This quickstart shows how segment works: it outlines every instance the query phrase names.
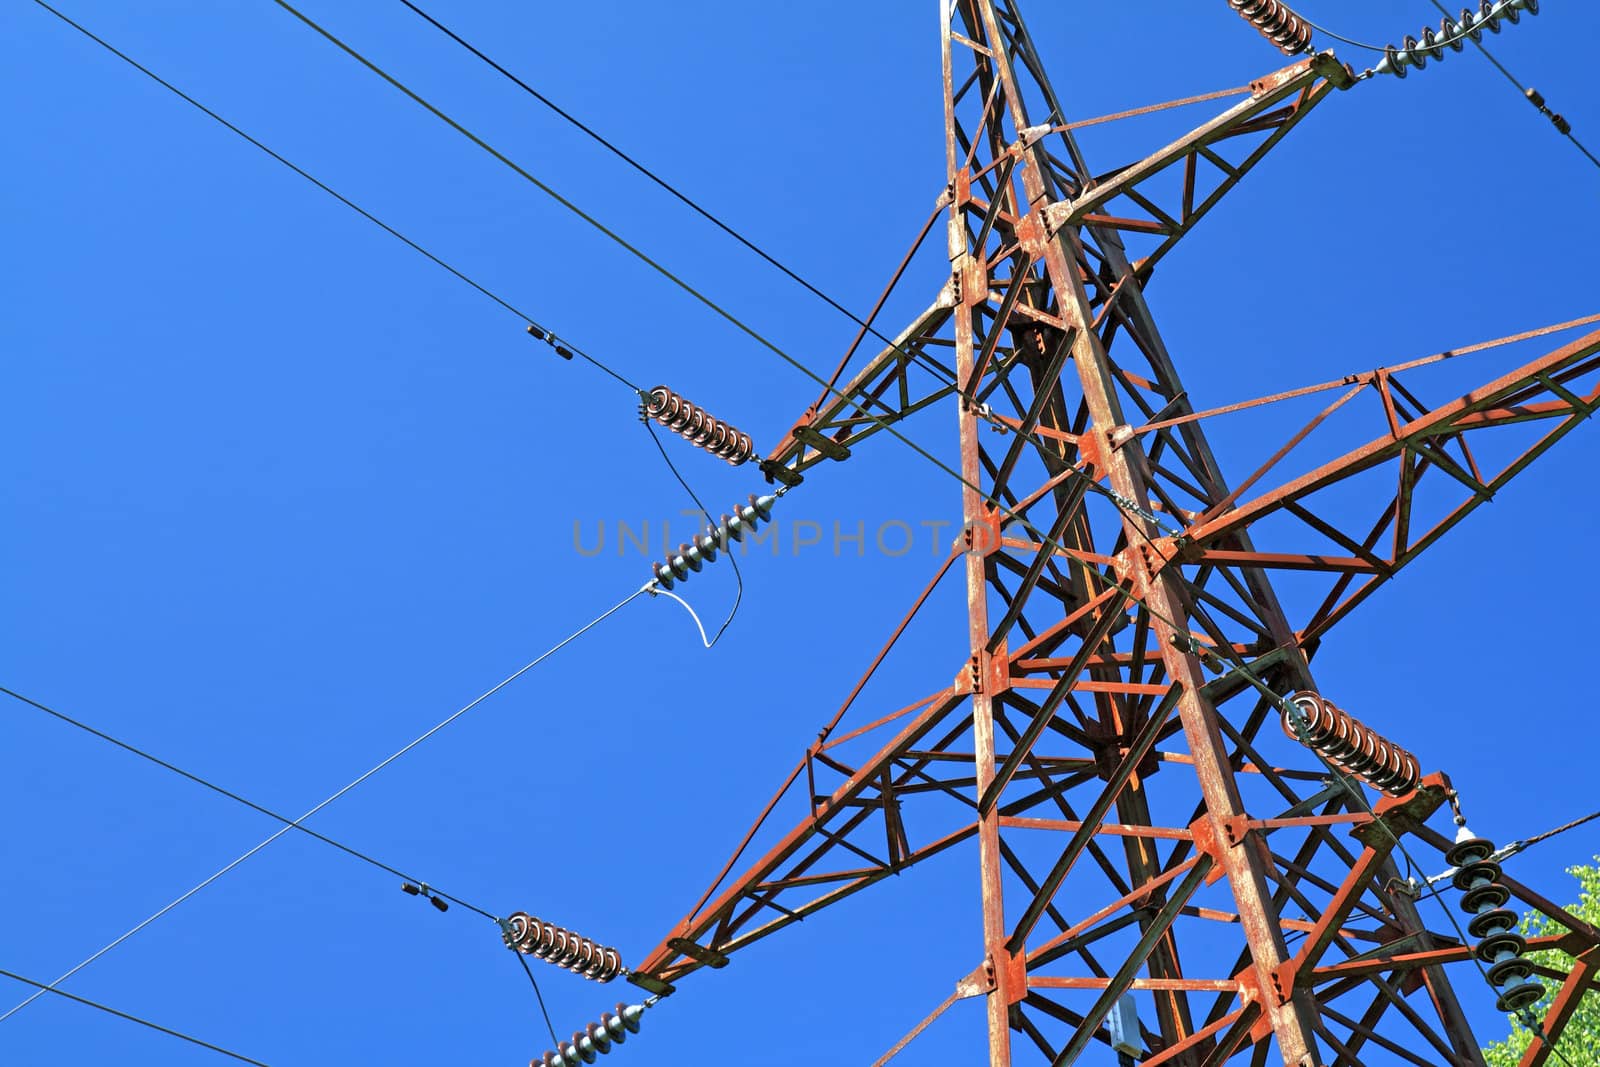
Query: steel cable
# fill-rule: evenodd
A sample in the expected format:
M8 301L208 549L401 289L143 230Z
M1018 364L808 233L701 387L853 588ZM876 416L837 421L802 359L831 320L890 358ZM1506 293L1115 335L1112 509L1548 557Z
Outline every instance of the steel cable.
M359 54L297 10L283 0L274 0L278 5L291 13L326 38L389 82L428 110L436 115L452 127L528 180L569 209L594 226L613 240L691 295L703 303L720 316L770 350L807 376L825 387L828 391L854 405L869 419L875 422L920 455L948 474L954 477L964 485L977 491L982 492L976 486L972 486L963 476L935 457L901 433L882 419L861 407L860 402L852 399L839 390L835 388L787 353L780 349L776 345L734 316L719 305L715 303L662 266L595 219L587 214L544 184L486 143L422 98L410 90ZM325 190L382 227L386 230L463 280L467 282L508 308L532 325L536 325L533 320L459 272L394 230L384 224L318 181L274 153L242 132L177 90L150 72L87 31L51 8L41 0L35 0L39 5L80 31L142 71L209 115L251 141L264 151L266 151L281 162L290 167ZM1123 499L1091 479L1085 473L1083 477L1089 480L1089 484L1098 491L1109 496L1122 510L1127 511L1146 521L1158 523L1154 516L1137 509L1137 504ZM1234 669L1260 687L1271 696L1276 697L1247 666L1230 648L1225 651L1218 649L1220 653L1234 665ZM1038 532L1026 519L1002 505L997 505L997 510L1018 521L1031 533L1040 538L1044 546L1056 551L1064 551L1061 546ZM624 384L628 384L631 388L635 388L631 382L595 361L580 351L578 353L615 377ZM1163 619L1168 625L1179 631L1185 631L1187 627L1179 627L1170 620ZM1149 542L1149 536L1139 529L1139 535ZM1400 845L1402 853L1407 855L1408 863L1410 858L1403 845ZM1350 783L1346 780L1346 788L1351 788ZM1361 44L1361 42L1356 42L1341 38L1355 44ZM1137 524L1128 524L1137 530ZM1365 798L1361 796L1361 802L1365 805ZM240 861L235 861L235 865L247 857L241 857ZM1150 612L1157 617L1161 617L1158 613ZM286 832L287 826L278 833ZM1454 923L1454 915L1449 916ZM1330 37L1338 35L1329 33ZM1584 147L1579 143L1580 150ZM195 889L197 890L210 881ZM1124 592L1124 599L1128 594ZM1583 149L1587 155L1587 149ZM1145 610L1149 610L1147 604ZM6 1016L0 1016L1 1020ZM1321 30L1326 33L1330 31ZM1573 142L1577 143L1575 137ZM634 596L640 595L636 592ZM1330 771L1334 770L1330 767Z
M157 1031L218 1053L238 1061L260 1067L269 1067L265 1063L217 1045L95 1001L65 991L7 970L0 969L0 975L36 988L36 996L47 992Z
M1535 95L1492 54L1480 39L1473 38L1472 43L1495 68L1534 106L1549 117L1549 113L1540 102L1534 100ZM1570 127L1562 130L1558 124L1557 129L1599 170L1600 160L1571 131ZM1443 13L1447 19L1451 18L1449 10L1438 0L1431 0L1434 6Z
M635 392L639 388L619 372L542 326L521 309L344 195L131 57L42 0L33 0L37 5L197 110L413 250L539 331L539 336L554 348L565 348Z
M587 124L560 106L438 20L411 0L399 0L402 4L572 126L737 242L870 334L944 380L950 380L943 368L902 347L820 288L768 252Z
M0 692L72 726L217 793L283 824L287 828L296 829L351 856L405 881L428 885L433 894L492 920L499 919L494 914L454 895L438 890L435 886L294 820L132 744L96 728L59 710L4 686L0 686Z
M975 492L984 492L960 473L870 410L859 400L850 397L764 335L561 194L299 10L285 0L271 0L280 7L532 185L560 204L747 336L834 395L852 405L862 415L948 475ZM1159 519L1080 472L1090 487L1125 510L1159 526ZM996 509L1023 524L1030 532L1042 537L1023 517L1000 504ZM878 406L893 413L886 403L870 397Z
M641 587L444 719L309 809L297 819L289 820L275 832L62 974L50 986L51 990L174 909L293 829L305 829L301 824L464 715L646 592L647 585ZM14 1015L44 994L43 988L0 1015L0 1023ZM462 902L467 907L482 914L488 913Z

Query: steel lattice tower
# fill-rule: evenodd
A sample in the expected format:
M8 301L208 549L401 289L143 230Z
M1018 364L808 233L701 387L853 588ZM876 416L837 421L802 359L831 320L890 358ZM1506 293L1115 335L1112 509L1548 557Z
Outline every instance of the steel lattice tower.
M1483 1064L1447 971L1477 982L1467 946L1396 885L1395 845L1407 834L1432 862L1450 841L1422 823L1450 796L1446 778L1428 774L1401 795L1356 800L1307 750L1282 737L1277 695L1316 687L1308 662L1321 642L1361 602L1600 404L1600 333L1589 334L1444 404L1428 405L1391 370L1351 376L1330 411L1360 397L1374 414L1371 442L1304 473L1290 474L1290 451L1322 423L1326 410L1236 486L1224 479L1143 294L1154 265L1302 119L1351 77L1329 53L1307 57L1254 82L1246 99L1145 159L1098 174L1084 160L1020 15L1010 0L952 0L942 17L949 271L929 308L846 382L826 391L767 457L768 475L788 482L932 404L958 414L965 529L933 580L750 832L792 824L757 860L738 852L693 911L634 971L633 981L658 993L747 945L949 847L975 840L983 907L982 951L952 997L986 998L990 1063L1070 1063L1107 1036L1106 1018L1131 991L1142 1017L1131 1038L1144 1066L1356 1062L1363 1046L1402 1049L1417 1063ZM935 586L962 575L971 654L898 704L856 709L855 700ZM1581 956L1546 1026L1557 1035L1600 958L1600 934L1509 878L1510 893L1573 931L1541 942ZM1307 618L1289 618L1273 588L1282 570L1324 581L1325 595ZM1324 500L1387 476L1365 522L1333 521ZM1509 434L1521 435L1505 462L1487 463ZM1268 758L1271 746L1302 761L1287 767Z

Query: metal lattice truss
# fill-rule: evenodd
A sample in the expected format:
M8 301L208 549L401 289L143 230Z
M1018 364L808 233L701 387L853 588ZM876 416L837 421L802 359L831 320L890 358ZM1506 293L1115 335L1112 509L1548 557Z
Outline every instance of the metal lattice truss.
M986 999L991 1064L1025 1057L1063 1065L1111 1038L1106 1018L1132 992L1140 1021L1131 1037L1142 1065L1359 1063L1363 1048L1423 1065L1483 1063L1445 968L1476 982L1470 954L1435 908L1425 924L1414 895L1397 889L1396 840L1433 863L1450 842L1423 824L1448 797L1448 781L1434 774L1405 796L1360 801L1281 731L1273 693L1316 687L1307 663L1332 626L1600 404L1600 332L1577 339L1446 403L1425 404L1415 380L1449 355L1212 412L1194 411L1143 295L1155 264L1301 119L1350 78L1331 54L1311 56L1252 83L1247 98L1148 158L1100 175L1086 164L1017 11L1005 0L960 0L947 10L944 55L950 273L927 312L808 411L767 458L768 474L789 482L925 408L958 413L965 526L948 557L697 908L637 967L632 980L657 991L938 852L976 841L983 906L982 950L952 996ZM964 580L971 651L932 692L883 697L874 675L937 587ZM1331 387L1337 396L1233 488L1224 478L1203 429L1209 419ZM1556 1035L1592 976L1600 934L1509 878L1512 893L1573 931L1535 944L1582 956L1548 1025ZM1337 427L1364 435L1309 471L1295 465ZM1274 582L1309 606L1290 616Z

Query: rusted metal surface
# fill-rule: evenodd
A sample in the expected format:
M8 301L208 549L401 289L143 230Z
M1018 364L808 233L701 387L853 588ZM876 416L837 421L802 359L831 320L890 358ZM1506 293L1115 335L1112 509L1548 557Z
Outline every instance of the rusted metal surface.
M1574 1015L1584 994L1593 991L1588 985L1600 970L1600 947L1591 947L1578 954L1570 971L1544 1017L1542 1028L1547 1035L1559 1035ZM1518 1067L1540 1067L1547 1062L1554 1048L1553 1041L1548 1041L1536 1036L1520 1061Z
M1331 55L1311 56L1253 82L1250 97L1145 158L1107 171L1090 168L1018 11L1010 0L946 0L943 38L948 269L911 305L928 307L884 351L839 363L840 396L824 392L768 455L762 469L784 481L845 460L881 428L936 405L953 417L961 458L963 527L904 617L817 734L708 892L629 976L649 988L679 982L750 944L949 848L973 846L983 913L956 996L986 998L989 1064L1069 1063L1106 1037L1102 1021L1123 994L1137 998L1144 1063L1199 1067L1238 1062L1313 1065L1378 1049L1418 1063L1481 1066L1478 1043L1451 986L1452 973L1478 982L1469 954L1397 887L1396 840L1436 860L1451 842L1424 824L1446 786L1393 745L1339 756L1397 796L1354 798L1308 750L1276 736L1282 696L1316 688L1309 659L1352 609L1600 404L1600 333L1572 342L1442 406L1420 403L1411 379L1450 353L1218 410L1196 412L1143 292L1151 268L1347 74ZM1341 387L1345 395L1283 444L1264 442L1253 473L1231 488L1206 438L1206 418ZM923 692L887 693L881 666L940 588L966 605L966 651L936 669ZM1372 419L1376 439L1306 473L1287 473L1298 455L1357 409ZM1387 465L1390 479L1369 515L1333 522L1319 495ZM1292 618L1273 585L1279 571L1313 585ZM1490 430L1522 443L1492 468L1473 442ZM1576 954L1600 943L1600 933L1580 926L1560 944ZM1560 909L1506 878L1507 889L1559 921ZM1391 711L1370 707L1362 716L1379 728ZM902 262L890 290L914 273Z

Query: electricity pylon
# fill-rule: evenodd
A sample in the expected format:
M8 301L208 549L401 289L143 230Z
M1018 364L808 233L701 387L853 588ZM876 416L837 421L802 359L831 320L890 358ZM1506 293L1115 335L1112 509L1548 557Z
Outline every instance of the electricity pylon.
M1008 0L949 0L942 9L949 271L929 309L841 385L856 350L762 466L789 484L924 408L956 415L965 528L937 573L703 899L630 976L658 994L757 940L957 844L976 842L983 921L972 967L951 996L986 999L990 1064L1075 1062L1097 1041L1156 1065L1356 1063L1369 1044L1423 1063L1483 1064L1447 971L1470 976L1477 932L1464 945L1439 914L1424 923L1416 888L1401 881L1393 852L1408 834L1431 862L1452 843L1423 822L1454 795L1442 774L1403 773L1400 787L1368 793L1278 730L1308 727L1284 716L1284 695L1317 688L1308 661L1351 611L1600 404L1600 332L1584 336L1442 405L1422 402L1414 365L1349 376L1332 404L1231 488L1213 453L1143 292L1157 263L1305 116L1352 80L1332 54L1314 54L1254 81L1245 99L1147 158L1099 173L1085 160L1016 6ZM864 709L855 703L935 586L958 575L965 583L970 652L923 693ZM1600 934L1513 880L1499 880L1510 895L1562 921L1573 933L1542 941L1581 955L1548 1028L1556 1036L1596 962ZM1335 412L1371 415L1371 440L1301 474L1285 474L1291 454ZM1315 581L1314 608L1292 619L1273 586L1293 571L1300 600ZM1371 753L1344 754L1341 771L1373 766ZM1415 750L1428 768L1425 736L1395 737ZM1398 719L1370 707L1367 722Z

